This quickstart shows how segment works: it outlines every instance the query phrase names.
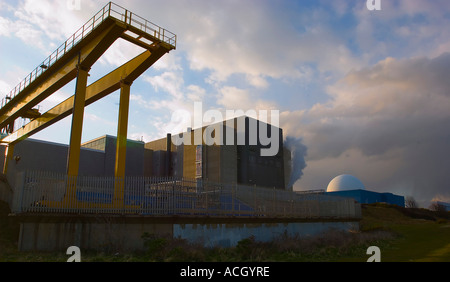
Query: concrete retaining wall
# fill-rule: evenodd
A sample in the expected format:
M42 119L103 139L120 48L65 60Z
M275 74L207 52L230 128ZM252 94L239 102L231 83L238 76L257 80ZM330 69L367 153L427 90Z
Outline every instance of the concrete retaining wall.
M64 251L71 246L76 246L83 250L118 251L131 251L144 250L144 242L141 237L146 232L150 234L165 236L172 235L173 225L169 223L148 223L131 221L131 222L103 217L101 218L92 218L70 219L65 222L61 222L53 218L30 220L21 223L19 239L19 251Z
M336 221L318 220L312 221L269 219L262 220L248 219L206 219L198 218L190 219L131 217L78 217L33 216L21 218L21 227L19 239L19 251L58 251L65 252L69 246L76 246L83 250L119 251L120 252L145 250L142 236L145 232L158 236L171 236L184 239L190 242L200 242L206 247L220 246L227 247L234 246L241 240L254 235L257 241L269 241L285 233L292 236L297 234L301 236L313 235L330 229L349 230L359 229L359 222L355 220L344 220Z
M200 242L206 247L215 247L213 246L229 247L236 246L238 242L253 235L257 241L268 242L284 234L291 236L297 235L302 237L316 235L331 229L344 230L359 230L359 226L358 222L293 222L291 223L268 223L258 224L252 223L244 224L181 224L174 225L174 237L185 239L190 242Z

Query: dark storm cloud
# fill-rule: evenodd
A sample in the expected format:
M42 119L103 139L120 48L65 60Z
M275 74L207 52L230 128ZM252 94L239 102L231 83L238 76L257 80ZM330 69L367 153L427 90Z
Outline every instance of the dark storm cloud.
M330 103L316 106L309 110L285 115L287 128L294 119L304 121L298 134L304 136L305 143L308 148L308 166L312 165L318 171L307 171L320 178L320 166L326 166L325 160L339 159L339 165L344 168L358 172L361 179L368 179L371 188L385 190L394 189L425 202L437 197L450 199L450 140L450 53L445 53L431 60L424 57L399 60L390 58L382 61L372 67L350 73L335 85L329 88L329 93L334 98ZM370 167L369 163L376 159L379 165L376 172L372 170L363 171L362 167ZM361 152L358 158L346 158L342 155L352 150Z

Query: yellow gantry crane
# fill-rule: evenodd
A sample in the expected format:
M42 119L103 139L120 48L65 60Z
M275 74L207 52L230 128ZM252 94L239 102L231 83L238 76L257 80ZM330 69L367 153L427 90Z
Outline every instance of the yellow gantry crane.
M34 70L1 101L0 116L0 129L2 133L0 143L7 144L7 153L4 170L6 174L9 162L13 157L14 145L32 135L62 119L72 114L71 134L68 154L67 171L68 177L75 182L78 175L81 145L84 108L98 100L120 89L120 100L118 124L115 173L116 179L123 179L125 175L125 166L130 87L135 80L165 54L176 48L176 35L142 18L122 7L110 2L67 40L40 65ZM89 85L87 84L90 68L119 37L146 49L141 54ZM66 100L44 113L39 113L34 107L76 78L75 94ZM65 205L77 206L75 191L76 183L68 183L65 200ZM118 208L123 204L123 185L116 185L113 205ZM16 130L13 123L19 118L29 118L31 122Z

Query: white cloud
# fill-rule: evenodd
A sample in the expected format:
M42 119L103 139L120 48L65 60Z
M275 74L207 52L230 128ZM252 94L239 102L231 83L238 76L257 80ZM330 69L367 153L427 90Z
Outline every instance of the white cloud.
M31 23L45 33L48 38L52 40L64 40L77 31L89 18L81 11L74 10L68 8L67 1L49 0L51 1L35 0L26 0L20 4L15 13L16 17L24 21ZM86 9L90 0L83 0L83 3ZM92 12L87 11L91 18L93 16Z
M269 84L266 79L259 75L247 75L247 79L250 85L254 86L254 87L263 89L268 87L269 85Z
M397 1L384 1L382 11L378 11L374 13L361 6L366 4L362 2L353 9L357 24L355 31L355 40L362 51L365 58L370 61L377 61L389 56L396 56L406 58L416 56L436 56L449 51L448 44L450 41L450 31L441 27L450 25L450 20L446 15L448 12L448 1L436 0L438 1L412 0L401 0Z
M184 95L181 90L183 86L184 82L182 77L180 74L173 72L165 72L158 76L144 76L144 80L148 82L152 85L156 92L164 92L170 94L174 98L178 99L183 99Z
M187 94L186 96L188 100L193 101L200 101L204 98L206 93L205 89L197 85L189 85L187 88Z
M175 52L172 52L166 55L165 55L160 59L151 67L155 69L155 70L162 71L182 71L181 62L180 64L181 59L179 55Z
M207 81L213 85L218 82L224 82L232 75L243 75L250 85L255 87L264 88L268 86L268 78L298 78L301 74L305 63L316 62L321 71L345 72L352 68L360 63L351 53L345 43L345 39L333 33L332 26L320 25L320 16L334 17L328 11L316 16L306 8L300 15L291 13L291 8L297 4L290 2L283 2L283 6L273 2L250 1L220 1L213 4L209 1L159 1L158 6L159 13L155 14L153 10L144 6L140 7L142 11L140 15L147 15L163 25L171 25L170 30L178 34L178 44L176 52L182 52L188 60L190 69L198 71L207 71ZM304 25L307 32L301 31L294 25ZM178 15L178 11L183 11L183 16Z
M273 110L277 109L277 105L273 102L260 99L255 95L254 95L248 90L242 89L232 86L225 86L219 90L219 94L217 96L217 105L222 106L227 110L244 110L242 111L253 110L257 111L264 110Z
M4 70L3 69L4 73L1 73L1 77L3 82L3 86L2 86L5 91L5 92L1 94L9 94L18 84L22 82L24 77L25 77L29 74L29 70L25 70L19 66L17 65L16 65Z
M118 39L113 45L109 47L107 51L100 57L99 62L100 63L116 67L119 67L140 54L146 50L140 47L122 39Z
M66 1L45 1L28 0L16 3L15 7L9 5L9 10L14 11L12 20L5 21L5 19L1 20L2 24L6 24L10 31L9 36L13 34L20 39L26 44L35 46L47 53L52 52L56 47L55 43L60 44L82 26L87 19L83 19L82 13L67 9Z
M84 115L87 121L90 122L104 126L117 126L116 121L112 121L99 116L96 114L92 113L88 111L85 111Z
M223 87L220 91L217 102L219 105L223 106L227 109L236 109L240 108L249 109L254 105L247 90L239 89L235 87Z
M0 17L0 36L10 36L13 29L14 25L12 21L6 18Z
M2 97L7 94L12 88L8 83L2 80L0 80L0 98L4 98Z

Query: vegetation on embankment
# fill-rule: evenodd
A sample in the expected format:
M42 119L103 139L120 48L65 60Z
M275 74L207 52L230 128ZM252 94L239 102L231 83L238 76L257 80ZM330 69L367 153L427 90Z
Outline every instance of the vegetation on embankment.
M260 262L324 262L343 261L364 262L370 257L366 253L368 246L378 246L381 252L381 261L405 262L412 261L431 261L450 262L450 212L436 212L425 209L407 209L395 206L383 204L363 205L362 210L361 230L353 232L331 231L317 236L304 238L286 236L282 236L271 242L258 242L252 237L240 241L236 247L228 248L211 248L207 249L195 244L189 244L185 240L155 237L150 234L143 234L147 252L137 253L103 252L82 252L81 257L83 262L144 262L151 261L174 262L243 262L247 261ZM65 262L69 257L64 253L17 252L17 241L19 230L19 224L12 218L7 216L9 212L6 204L0 202L0 261L41 262Z
M383 204L375 204L371 205L363 205L363 218L361 222L361 231L364 232L370 230L384 230L393 232L397 237L393 240L387 240L381 251L381 261L388 262L450 262L450 212L440 211L433 211L421 208L404 208ZM347 260L354 261L356 258L347 258Z

